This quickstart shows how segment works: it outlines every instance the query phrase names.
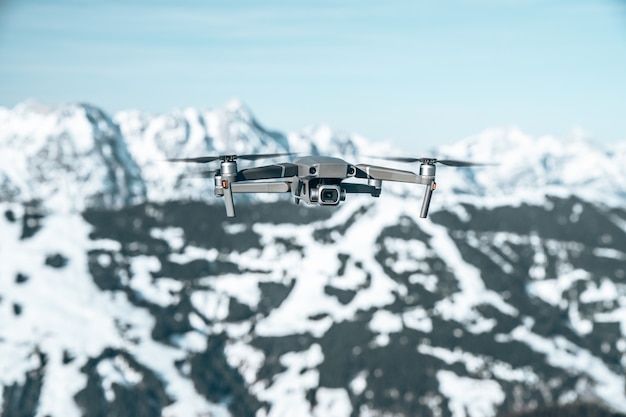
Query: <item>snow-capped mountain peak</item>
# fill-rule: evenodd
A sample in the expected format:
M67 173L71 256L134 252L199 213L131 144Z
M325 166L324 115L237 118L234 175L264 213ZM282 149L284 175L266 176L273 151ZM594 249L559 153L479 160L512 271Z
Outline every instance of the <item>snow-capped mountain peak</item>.
M286 134L268 129L258 122L247 105L238 99L232 99L221 108L213 109L188 108L157 115L132 110L119 112L112 118L96 107L82 104L51 106L32 101L22 103L11 109L0 109L0 161L5 161L0 169L0 188L4 198L13 201L41 200L51 207L69 206L78 208L97 205L113 207L145 201L164 201L174 198L210 200L214 187L210 180L196 178L199 170L217 168L212 166L166 163L169 158L236 153L263 153L286 152L343 157L352 162L381 163L374 160L364 160L364 156L398 154L391 144L373 143L361 136L335 130L327 125L312 126ZM577 195L590 200L596 199L615 206L626 197L626 147L605 148L596 145L583 130L575 130L564 138L549 136L534 137L515 127L489 129L450 145L440 147L432 156L495 163L494 166L470 169L442 167L438 169L439 194L448 201L474 196L482 198L507 196L522 201L536 195ZM388 183L387 192L416 193L415 187ZM400 169L418 169L414 166L397 164Z
M576 130L564 138L549 136L532 137L516 127L488 129L451 145L440 147L440 154L450 158L490 163L496 164L487 168L453 170L445 169L439 170L442 185L444 180L458 191L477 189L483 195L499 195L531 191L539 194L556 193L576 194L586 199L597 199L608 204L617 204L626 197L626 165L621 163L615 151L598 146L584 131Z
M51 106L32 101L20 104L13 109L0 108L0 169L4 177L2 193L6 199L21 201L41 200L51 207L80 210L88 206L119 207L136 203L145 199L145 187L138 167L129 152L118 128L106 114L94 106L83 104L74 104L59 106Z
M248 105L243 101L239 98L231 98L224 106L224 111L241 120L250 123L254 122L254 117Z

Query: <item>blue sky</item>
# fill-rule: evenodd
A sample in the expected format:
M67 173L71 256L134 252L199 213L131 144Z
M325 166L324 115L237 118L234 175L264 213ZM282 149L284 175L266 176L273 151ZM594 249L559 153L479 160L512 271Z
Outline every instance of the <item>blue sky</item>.
M188 106L216 108L235 96L245 101L265 127L286 131L323 123L376 140L389 140L414 153L458 140L488 127L515 125L534 135L566 135L573 127L582 127L603 144L626 138L626 0L479 0L451 1L393 0L243 1L51 0L0 0L0 106L11 106L30 97L49 103L90 102L110 112L133 108L159 113Z

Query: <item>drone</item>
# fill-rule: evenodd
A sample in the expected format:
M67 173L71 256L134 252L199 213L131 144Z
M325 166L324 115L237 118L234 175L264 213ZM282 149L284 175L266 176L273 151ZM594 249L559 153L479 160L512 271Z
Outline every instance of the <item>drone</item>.
M426 186L420 213L421 218L427 217L433 191L436 189L435 175L437 163L449 166L460 167L479 166L488 164L445 159L397 157L374 157L385 160L409 163L420 162L418 173L386 167L367 164L352 164L339 158L324 156L307 156L297 157L291 162L254 167L238 170L237 159L254 161L262 159L293 156L293 153L266 153L268 154L225 155L167 159L171 162L181 162L203 164L220 161L220 168L213 171L206 171L202 173L214 177L216 197L224 197L227 217L236 217L233 194L242 193L292 193L296 204L303 202L310 205L329 206L336 206L346 199L347 194L368 194L374 197L380 197L383 181L417 184ZM361 180L361 182L344 182L351 179Z

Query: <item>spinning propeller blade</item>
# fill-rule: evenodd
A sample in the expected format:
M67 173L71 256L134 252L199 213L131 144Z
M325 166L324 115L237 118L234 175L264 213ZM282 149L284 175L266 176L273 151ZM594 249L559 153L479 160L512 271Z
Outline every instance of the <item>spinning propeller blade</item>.
M233 161L237 159L254 160L258 160L260 159L294 155L294 153L268 153L266 154L256 154L234 155L236 154L229 155L207 156L200 157L184 158L174 158L166 160L172 162L180 162L203 163L207 163L212 162L217 160L228 161Z
M189 174L185 174L185 177L194 178L213 178L218 171L219 173L219 170L203 170L205 171L200 171L190 172Z
M206 157L184 158L177 158L167 159L167 161L172 162L182 162L203 163L207 163L220 159L220 156L206 156Z
M466 161L444 159L428 158L399 157L394 156L392 157L387 157L371 156L371 158L375 158L398 162L411 163L418 162L427 164L431 164L440 163L444 165L450 166L463 167L476 166L480 166L495 165L491 163L482 163Z
M285 156L291 156L296 154L294 153L269 153L265 154L251 154L235 156L239 159L251 160L255 160Z
M449 166L463 167L476 166L483 166L494 165L496 164L490 163L483 163L467 161L451 160L435 160L435 162L441 163L441 164Z

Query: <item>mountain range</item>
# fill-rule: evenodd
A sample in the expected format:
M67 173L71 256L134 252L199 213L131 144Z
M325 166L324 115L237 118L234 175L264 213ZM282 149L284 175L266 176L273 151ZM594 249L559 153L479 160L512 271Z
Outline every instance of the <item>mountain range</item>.
M484 417L524 412L561 404L594 403L614 413L626 413L626 142L602 148L576 130L566 138L533 137L516 128L495 128L419 155L471 160L497 164L473 169L443 167L439 169L429 219L418 219L422 188L399 184L386 185L380 198L350 195L338 208L298 206L285 197L238 197L238 217L227 219L221 202L213 197L212 181L201 177L197 167L164 162L169 158L227 153L290 152L341 157L354 163L401 153L390 144L378 143L325 126L311 127L294 134L265 129L241 101L235 100L216 110L185 109L159 116L130 110L110 116L97 107L85 104L47 105L31 101L0 110L0 416L425 416Z

